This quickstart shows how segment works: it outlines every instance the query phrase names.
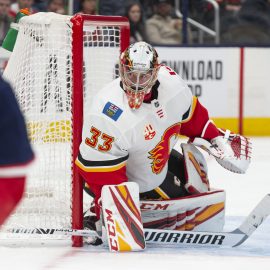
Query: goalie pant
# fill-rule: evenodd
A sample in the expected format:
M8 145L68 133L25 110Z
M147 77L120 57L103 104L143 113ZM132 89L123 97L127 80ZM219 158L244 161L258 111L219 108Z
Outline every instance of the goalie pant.
M25 184L26 172L27 168L34 158L34 156L27 135L24 119L10 85L0 76L0 150L0 206L0 224L1 226L14 209L20 200L23 194Z

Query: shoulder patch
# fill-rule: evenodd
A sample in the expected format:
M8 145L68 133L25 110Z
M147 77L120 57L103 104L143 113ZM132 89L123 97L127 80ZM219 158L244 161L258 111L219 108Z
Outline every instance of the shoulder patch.
M111 118L116 122L122 113L124 111L117 106L110 102L107 102L105 106L104 107L102 112L106 115Z

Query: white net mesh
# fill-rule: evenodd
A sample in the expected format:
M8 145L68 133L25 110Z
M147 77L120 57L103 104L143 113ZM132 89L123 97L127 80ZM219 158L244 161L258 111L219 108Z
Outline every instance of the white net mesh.
M5 227L10 228L18 227L29 228L41 227L46 228L71 228L71 183L72 145L71 141L72 129L71 97L72 89L72 28L71 17L52 13L37 13L20 20L19 32L14 50L5 71L4 76L12 85L26 120L28 131L36 156L36 161L28 176L26 193L24 199L14 214L9 220ZM97 25L85 20L83 28L83 52L84 66L83 70L84 101L86 101L107 83L111 81L117 74L116 68L120 51L119 42L120 28L115 26Z

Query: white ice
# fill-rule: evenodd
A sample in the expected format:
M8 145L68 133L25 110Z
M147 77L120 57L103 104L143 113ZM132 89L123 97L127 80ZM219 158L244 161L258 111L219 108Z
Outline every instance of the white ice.
M0 243L0 270L18 270L61 269L65 270L74 269L79 270L88 269L90 270L95 269L99 270L104 269L146 270L167 269L172 270L183 269L230 270L252 269L265 270L270 270L270 216L247 241L242 246L234 248L163 248L150 246L146 251L134 253L109 253L107 249L103 247L94 247L72 248L65 242L56 243L51 241L44 245L29 242L15 245L11 245L6 243ZM270 138L253 138L253 157L251 165L248 171L245 175L239 175L231 173L225 170L212 159L208 159L209 163L209 178L213 187L225 189L227 194L226 211L226 220L225 231L231 230L237 227L243 219L266 194L270 192L270 178L269 174L270 164Z

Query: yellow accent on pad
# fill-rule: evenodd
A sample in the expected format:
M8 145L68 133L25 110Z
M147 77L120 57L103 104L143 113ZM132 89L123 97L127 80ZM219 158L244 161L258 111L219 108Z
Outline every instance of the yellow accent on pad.
M224 202L222 202L220 203L214 204L208 207L203 211L197 215L194 219L188 220L187 219L186 223L176 228L178 230L192 230L198 225L204 222L217 214L223 210L225 205L224 206Z
M119 223L116 221L115 220L116 226L116 230L122 237L126 237L125 236L123 232L120 227Z
M138 210L130 198L129 198L127 190L126 185L120 185L116 187L118 188L118 189L122 195L125 201L128 205L133 211L135 214L139 215L139 211Z
M220 212L223 208L224 210L224 202L219 203L215 204L214 204L209 207L204 211L202 212L195 218L196 222L200 222L200 223L206 220Z
M118 237L119 251L131 251L132 249L130 245L123 239L125 237L122 230L121 229L119 224L116 220L115 224L116 222L116 230L119 234Z
M202 182L208 186L209 188L209 181L206 173L202 170L200 165L194 156L191 152L188 152L188 156L190 160L194 166L197 172L200 176L202 180Z
M170 197L160 188L158 187L154 189L161 197L163 199L170 199Z
M125 187L127 186L123 185L118 185L117 188L125 199L127 198L127 192Z
M131 251L132 249L130 245L123 239L120 237L118 237L119 249L119 251Z
M99 167L87 167L82 164L77 158L74 163L81 169L86 172L109 172L116 171L120 169L126 165L126 162L124 162L120 164L114 166L102 167L103 168Z
M187 226L187 224L183 224L183 225L176 227L176 230L181 230L179 231L188 230L192 230L193 228L192 229L188 229Z
M206 176L205 174L201 169L200 165L194 156L191 152L188 152L188 156L190 160L194 166L196 170L201 177L205 177Z
M186 223L184 227L186 228L183 230L193 230L196 224L194 223L188 223L187 224Z

